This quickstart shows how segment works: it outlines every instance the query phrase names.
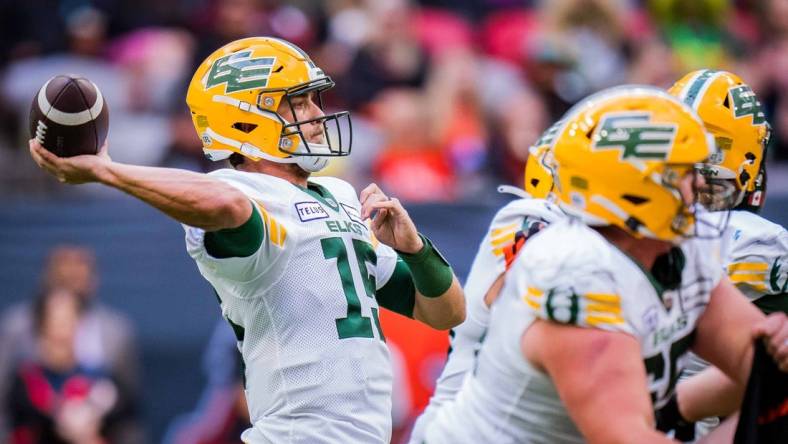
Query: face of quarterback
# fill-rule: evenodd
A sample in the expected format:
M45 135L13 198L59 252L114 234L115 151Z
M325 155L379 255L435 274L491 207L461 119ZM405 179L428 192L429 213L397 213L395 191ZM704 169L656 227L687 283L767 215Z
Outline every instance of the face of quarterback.
M317 103L315 93L311 92L291 97L289 101L285 99L282 100L277 111L278 114L287 120L292 122L299 121L305 121L318 118L324 116L323 111ZM312 143L325 143L325 136L322 120L318 120L300 125L307 142Z

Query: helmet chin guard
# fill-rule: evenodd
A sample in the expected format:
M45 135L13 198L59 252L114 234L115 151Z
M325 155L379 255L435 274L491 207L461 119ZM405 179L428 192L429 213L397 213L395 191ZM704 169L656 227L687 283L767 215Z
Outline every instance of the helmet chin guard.
M289 159L293 159L297 165L305 171L311 173L315 173L320 171L328 165L330 159L330 149L328 144L316 143L311 143L309 146L310 151L309 155L301 155L295 154ZM299 148L299 150L307 149L303 144ZM325 156L319 155L324 152L329 155Z

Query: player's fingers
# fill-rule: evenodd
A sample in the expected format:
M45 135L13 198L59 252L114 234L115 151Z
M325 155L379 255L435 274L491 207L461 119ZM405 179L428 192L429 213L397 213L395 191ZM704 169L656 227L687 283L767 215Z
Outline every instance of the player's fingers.
M373 182L363 189L359 195L359 199L362 205L363 205L370 195L377 193L382 193L379 187Z
M35 163L42 167L43 160L38 154L34 147L32 145L29 147L29 151Z
M753 337L757 338L761 337L770 338L778 331L783 322L785 322L785 314L781 313L773 313L755 325L753 329Z
M767 342L767 349L778 361L784 358L788 357L788 322L784 322L769 338L764 338Z
M383 194L379 193L375 193L367 196L367 198L362 204L362 219L366 219L370 217L372 213L376 208L375 207L378 203L386 201L387 199Z
M388 211L385 209L380 209L376 215L372 220L372 228L374 232L378 233L385 223L388 216Z
M783 372L788 372L788 338L783 337L778 343L774 344L774 351L770 352L773 358Z
M31 146L30 151L32 157L37 164L42 168L53 174L55 173L56 169L52 162L48 159L42 151L47 151L39 147Z
M392 209L392 213L397 216L407 214L406 210L404 208L399 200L400 199L394 198L393 197L389 199L392 203L393 204Z
M33 147L33 148L42 160L53 167L57 167L63 160L39 144L38 145Z
M394 198L383 201L376 202L370 205L372 210L380 210L385 209L394 217L399 218L406 214L405 210L400 203L396 198Z

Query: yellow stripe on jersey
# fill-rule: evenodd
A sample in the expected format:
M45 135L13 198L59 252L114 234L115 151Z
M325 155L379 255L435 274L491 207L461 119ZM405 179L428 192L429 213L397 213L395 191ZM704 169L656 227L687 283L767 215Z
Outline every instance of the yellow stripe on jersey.
M286 238L287 232L284 226L268 213L261 202L255 201L262 217L266 228L268 232L268 237L271 243L280 247L283 247Z
M518 228L518 223L515 222L505 226L491 230L491 237L498 237L503 233L508 232L512 232Z
M731 274L742 271L747 271L766 272L770 266L766 263L758 262L739 262L737 263L733 263L728 266L728 273Z
M594 303L586 305L586 309L589 311L599 312L616 315L620 315L622 311L620 305L608 304L601 304Z
M493 250L492 251L495 256L502 256L505 252L511 248L515 240L515 234L519 226L516 222L502 227L491 230L491 236L490 244Z
M767 292L767 287L766 285L768 277L767 275L769 264L761 262L740 262L729 265L728 270L728 274L731 281L735 284L745 284L760 292Z
M601 316L589 314L586 317L586 323L591 326L608 325L620 325L624 323L624 320L622 316Z
M515 231L511 231L499 237L493 238L491 240L491 244L494 248L495 247L501 246L501 244L513 242L515 237Z
M729 279L733 282L761 282L765 280L765 274L731 274Z
M614 304L620 307L621 299L619 295L613 294L589 293L584 294L585 298L595 302L603 303Z
M585 310L586 314L585 319L586 323L591 326L608 325L620 325L624 323L622 312L620 296L615 294L595 293L585 293L583 297L585 304Z
M537 288L533 287L528 287L526 294L523 296L523 300L534 310L540 310L542 305L539 299L544 295L543 291Z
M493 254L496 256L500 256L505 254L506 250L511 249L514 244L514 241L510 243L505 245L499 248L497 248L493 250Z

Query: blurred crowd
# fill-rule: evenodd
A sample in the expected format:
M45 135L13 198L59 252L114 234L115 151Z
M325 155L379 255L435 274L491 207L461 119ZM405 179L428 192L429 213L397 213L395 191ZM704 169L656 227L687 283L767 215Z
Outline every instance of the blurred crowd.
M341 176L360 186L374 180L390 193L408 201L447 201L479 199L501 182L520 184L528 149L543 129L586 94L620 83L644 83L667 87L689 70L705 67L729 69L741 75L758 93L775 130L769 156L773 165L788 161L788 0L322 0L88 0L19 2L0 0L0 190L6 194L70 192L37 173L26 152L28 106L40 85L57 73L80 73L98 84L111 107L110 152L116 161L171 166L203 171L219 167L204 159L184 101L186 87L195 67L211 52L230 40L253 35L279 36L300 45L338 84L326 97L327 108L352 110L354 138L352 157L334 162L326 174Z
M125 316L101 303L96 297L98 280L93 250L80 246L62 245L52 249L44 267L37 296L6 308L0 315L0 442L12 444L62 443L83 444L99 444L105 442L129 444L146 442L145 432L139 416L140 386L140 365L133 328Z
M167 381L152 381L163 376L147 369L137 340L138 326L127 315L106 305L100 296L98 267L95 251L83 245L63 244L52 247L45 260L35 295L0 310L0 444L140 444L154 442L166 444L236 444L250 423L244 392L243 363L233 331L224 319L218 320L202 353L201 364L189 363L196 373L202 370L205 385L191 387L187 394L172 388L172 392L158 397L149 391L152 386L169 386ZM383 309L380 317L391 353L394 379L392 444L407 442L413 422L427 404L445 360L449 344L447 332L434 330L425 325ZM196 403L189 409L161 419L166 429L152 429L148 413L155 409L153 404L171 396L198 394Z

